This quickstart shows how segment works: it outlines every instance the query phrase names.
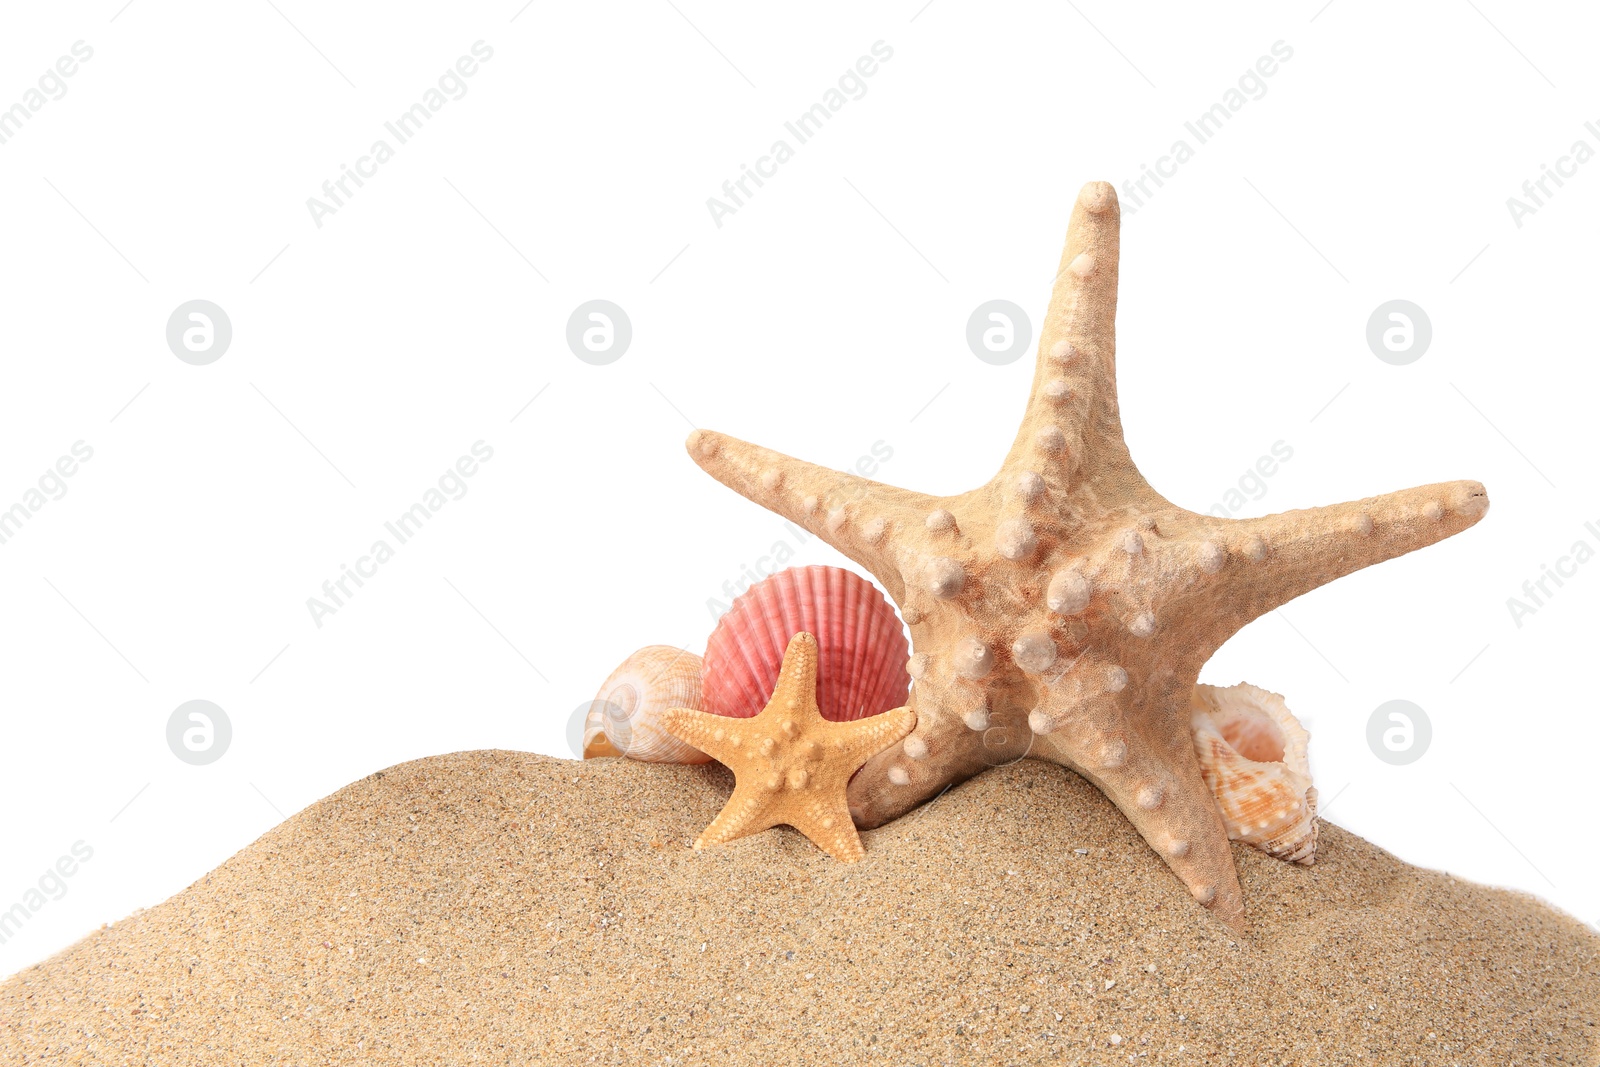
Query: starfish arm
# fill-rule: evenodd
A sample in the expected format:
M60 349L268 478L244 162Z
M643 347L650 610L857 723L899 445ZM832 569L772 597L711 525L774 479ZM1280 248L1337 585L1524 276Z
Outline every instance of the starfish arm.
M877 754L893 747L913 731L919 719L910 706L891 709L857 720L832 724L823 719L822 734L825 744L834 744L842 754L841 763L850 765L852 772Z
M748 731L747 720L732 720L693 709L673 708L663 713L662 725L670 733L710 754L735 772L736 784L732 794L717 816L700 834L693 844L697 850L759 832L776 824L770 817L770 811L761 801L760 779L746 752L733 742L736 725Z
M893 744L874 755L850 781L848 795L852 819L864 830L892 821L953 785L985 770L1023 757L1031 741L1031 734L1023 723L992 720L982 688L947 674L937 664L915 682L910 701L916 728L899 744Z
M695 430L686 442L689 455L708 473L743 496L795 522L867 568L900 600L903 584L892 553L895 529L909 525L919 526L938 505L938 498L890 486L810 463L712 431Z
M756 793L758 787L738 785L717 816L697 837L693 847L699 850L748 836L772 828L780 823L769 806L763 805Z
M864 848L844 802L840 799L829 803L819 800L802 811L791 812L790 819L794 828L835 859L845 863L855 863L864 857Z
M1350 573L1438 542L1477 523L1487 511L1488 501L1483 485L1472 480L1418 487L1351 502L1230 522L1226 528L1227 564L1218 587L1217 619L1223 623L1221 640L1247 622L1319 586Z
M662 713L661 725L667 732L688 744L692 745L726 765L731 766L738 752L737 748L729 744L724 730L735 722L742 723L749 720L732 720L695 709L683 708L670 708Z
M1120 210L1113 188L1103 181L1085 184L1075 203L1050 302L1041 330L1034 378L1021 428L1002 469L1006 472L1037 471L1051 489L1070 489L1083 482L1095 482L1103 498L1144 497L1150 490L1133 464L1123 440L1115 381L1115 333L1120 241Z
M819 743L826 749L832 749L835 756L819 766L815 780L807 783L807 802L790 810L786 820L825 851L843 862L855 862L865 855L846 798L851 773L872 756L887 748L899 749L898 743L916 726L916 716L907 706L851 722L831 723L819 718L816 727Z
M772 697L767 706L785 708L793 715L799 714L810 720L822 721L816 706L815 693L818 664L818 646L815 635L802 631L792 635L787 644Z
M1226 830L1211 792L1201 775L1192 740L1186 687L1175 684L1152 698L1161 708L1129 708L1129 702L1106 693L1088 700L1066 698L1051 690L1034 714L1063 725L1039 736L1032 755L1066 766L1087 778L1118 806L1145 840L1184 883L1193 897L1229 925L1242 930L1244 918L1243 896Z

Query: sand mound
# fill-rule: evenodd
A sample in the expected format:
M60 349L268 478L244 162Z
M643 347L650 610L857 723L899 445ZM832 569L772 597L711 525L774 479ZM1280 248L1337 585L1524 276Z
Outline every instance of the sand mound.
M350 785L279 826L194 885L0 984L0 1062L11 1063L180 1064L764 1064L1170 1063L1191 1064L1595 1064L1599 940L1581 924L1527 898L1414 868L1335 826L1324 826L1317 866L1299 869L1237 848L1253 929L1245 942L1208 917L1102 796L1065 770L1031 761L988 773L866 838L867 859L846 867L785 828L698 855L686 847L731 788L725 770L601 760L583 764L509 752L470 752L408 763Z

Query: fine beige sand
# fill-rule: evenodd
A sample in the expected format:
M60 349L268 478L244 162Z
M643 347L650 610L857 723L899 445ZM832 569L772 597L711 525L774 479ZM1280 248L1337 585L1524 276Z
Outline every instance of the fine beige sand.
M1102 795L1059 766L1028 761L987 773L865 838L866 859L844 866L786 828L696 854L687 845L718 810L732 783L721 767L651 766L617 759L579 763L511 752L470 752L407 763L356 782L287 821L179 895L119 922L0 984L0 1063L257 1065L390 1064L1036 1064L1584 1064L1600 1063L1598 938L1581 924L1529 898L1413 868L1340 828L1324 824L1317 866L1307 870L1236 847L1252 928L1242 940L1208 916Z

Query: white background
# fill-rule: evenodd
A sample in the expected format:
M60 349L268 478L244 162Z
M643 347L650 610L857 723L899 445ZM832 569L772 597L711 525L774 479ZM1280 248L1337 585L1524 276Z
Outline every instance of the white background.
M1586 565L1518 628L1505 602L1600 521L1592 468L1598 160L1516 227L1505 202L1600 119L1592 12L1502 2L1160 5L809 4L781 14L703 0L406 5L108 0L87 5L9 5L0 20L0 108L16 102L79 39L95 54L0 150L4 387L0 392L0 507L10 507L79 439L95 456L0 551L0 645L4 654L0 908L10 907L79 838L95 854L0 952L7 974L189 884L283 818L374 769L452 749L511 748L565 755L568 716L628 652L650 642L703 648L714 598L785 534L781 521L700 473L681 448L693 423L842 468L884 441L883 481L948 493L986 481L1011 441L1031 375L1031 357L1000 368L975 359L963 336L972 309L1000 297L1042 316L1074 194L1087 179L1133 180L1280 39L1294 56L1141 210L1125 211L1119 336L1120 396L1131 450L1153 485L1178 504L1206 511L1278 440L1294 452L1244 514L1310 506L1461 476L1486 482L1493 506L1482 524L1443 544L1331 584L1250 625L1220 652L1203 677L1279 690L1312 727L1314 772L1330 817L1416 863L1536 893L1589 922L1600 917L1600 861L1589 840L1597 727L1592 661L1600 563ZM480 439L495 456L345 607L316 627L305 604ZM894 56L743 208L716 227L705 205L881 39ZM320 229L305 206L481 38L495 55ZM1433 320L1432 348L1409 367L1380 363L1363 338L1369 313L1393 297L1416 301ZM1394 697L1416 701L1433 721L1432 748L1409 767L1380 763L1365 742L1371 710ZM209 367L180 363L164 341L167 316L196 297L221 304L233 323L232 347ZM565 347L566 318L593 297L625 307L635 340L616 364L587 366ZM196 697L225 708L235 736L221 761L194 768L167 749L167 716ZM843 562L814 540L795 563Z

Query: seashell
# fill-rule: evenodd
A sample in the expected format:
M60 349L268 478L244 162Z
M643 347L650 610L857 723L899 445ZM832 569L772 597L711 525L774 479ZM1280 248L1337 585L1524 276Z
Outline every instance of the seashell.
M598 717L606 741L621 755L647 762L693 764L709 762L711 757L667 732L660 724L661 715L669 708L678 707L705 710L701 689L702 657L671 646L655 645L640 649L628 657L604 682L590 708L585 728L585 758L589 751L588 721Z
M1243 683L1229 688L1196 685L1190 706L1193 737L1202 776L1214 795L1230 839L1245 842L1280 859L1308 865L1314 863L1317 833L1316 800L1307 757L1308 733L1288 709L1280 695Z
M704 671L705 709L715 714L744 718L759 714L773 693L786 647L795 633L810 632L816 636L819 651L817 697L822 716L829 721L853 721L906 704L910 680L906 667L910 648L899 616L871 582L850 571L828 565L785 569L753 585L736 599L708 639Z
M607 757L619 757L624 754L614 747L604 733L603 703L599 701L592 701L585 718L582 739L582 759L589 759Z

